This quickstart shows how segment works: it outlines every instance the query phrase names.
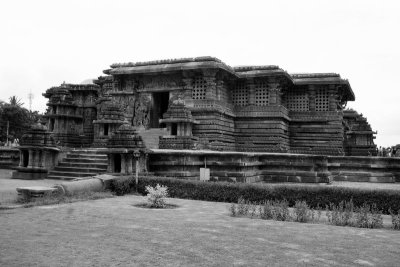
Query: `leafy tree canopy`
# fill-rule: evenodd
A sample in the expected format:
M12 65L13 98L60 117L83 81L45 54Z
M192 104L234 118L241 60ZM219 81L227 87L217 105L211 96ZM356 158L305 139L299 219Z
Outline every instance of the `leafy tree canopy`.
M22 107L23 104L19 98L15 96L9 97L9 103L0 100L0 141L5 142L7 138L7 123L9 126L9 140L12 140L16 138L21 139L22 135L29 129L32 124L36 122L40 119L42 115L37 112L39 111L29 112L26 108Z

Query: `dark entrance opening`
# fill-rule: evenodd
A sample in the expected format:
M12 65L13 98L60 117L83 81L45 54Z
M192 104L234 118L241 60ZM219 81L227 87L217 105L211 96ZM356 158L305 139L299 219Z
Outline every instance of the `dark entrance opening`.
M29 162L29 152L25 150L21 152L23 153L23 167L27 167Z
M51 133L54 129L54 127L55 119L50 119L49 128L50 128L49 130Z
M115 154L114 159L114 172L116 173L120 173L121 171L121 155L119 154Z
M171 126L171 135L176 136L177 134L177 124L176 123L172 123Z
M108 136L109 127L108 124L104 124L104 135L103 133L104 136Z
M168 107L169 99L169 92L156 92L158 93L153 93L153 103L151 111L151 118L150 127L153 128L162 128L159 123L159 119L161 119L163 114L167 111Z

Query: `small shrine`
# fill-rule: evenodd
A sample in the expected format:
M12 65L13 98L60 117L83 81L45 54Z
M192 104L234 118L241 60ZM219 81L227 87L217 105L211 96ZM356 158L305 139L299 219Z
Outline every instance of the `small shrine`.
M136 168L138 172L147 172L147 167L145 146L143 142L142 137L138 135L134 127L128 124L124 124L118 128L116 132L113 133L107 144L108 149L106 153L108 157L108 167L107 172L111 173L130 174L136 173Z
M198 138L192 136L193 124L197 124L200 123L193 118L191 112L185 105L183 100L179 99L172 102L169 107L166 113L164 113L163 118L159 120L160 124L165 124L167 128L169 135L165 136L161 136L159 144L160 149L195 149L198 144Z
M98 104L98 119L93 121L94 127L94 140L93 147L105 147L113 132L115 132L120 125L124 124L125 117L123 112L119 104L106 97L104 97L99 99Z
M377 147L374 143L375 136L377 132L372 130L370 125L365 117L361 114L354 110L347 109L343 113L345 129L345 143L346 155L353 156L360 156L364 155L377 156Z
M47 178L48 171L54 168L57 163L60 149L56 147L56 145L52 133L48 131L47 127L39 123L33 125L29 131L22 136L19 147L18 148L20 152L20 160L19 165L13 173L12 178L19 179L40 179Z

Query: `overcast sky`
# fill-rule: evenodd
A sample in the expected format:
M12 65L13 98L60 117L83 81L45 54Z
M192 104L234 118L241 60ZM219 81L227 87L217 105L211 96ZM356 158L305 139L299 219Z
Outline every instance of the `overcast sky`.
M364 114L374 129L378 131L376 143L383 146L400 144L400 94L398 78L400 71L400 1L337 1L316 0L312 1L204 1L62 1L14 1L2 1L0 12L0 99L6 101L13 95L20 96L28 109L29 105L28 95L30 91L34 94L32 110L45 111L46 99L41 95L46 89L63 83L79 83L86 79L99 77L111 63L202 56L215 56L231 66L242 65L277 65L289 72L335 72L348 79L356 96L356 101L347 105Z

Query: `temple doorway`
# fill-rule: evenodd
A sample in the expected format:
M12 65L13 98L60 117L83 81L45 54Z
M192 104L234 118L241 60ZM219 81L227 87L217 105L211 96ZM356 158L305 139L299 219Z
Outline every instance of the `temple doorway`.
M120 173L121 171L121 155L119 154L115 154L114 159L114 173Z
M161 128L160 124L159 123L159 119L161 119L163 114L167 111L169 102L169 92L157 92L153 93L153 100L151 112L151 116L150 127L153 128Z
M22 151L23 155L23 167L27 167L29 162L29 152L26 150L24 150Z

